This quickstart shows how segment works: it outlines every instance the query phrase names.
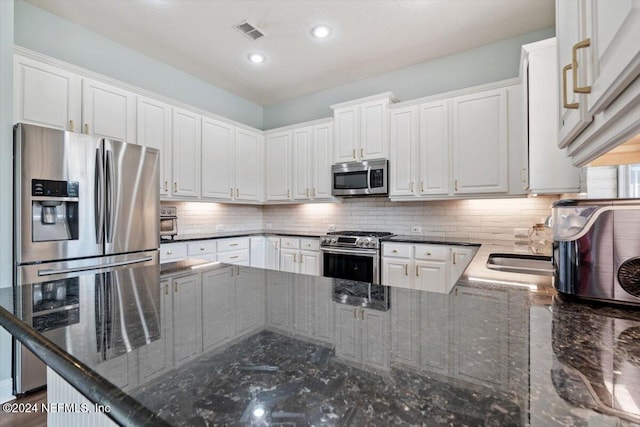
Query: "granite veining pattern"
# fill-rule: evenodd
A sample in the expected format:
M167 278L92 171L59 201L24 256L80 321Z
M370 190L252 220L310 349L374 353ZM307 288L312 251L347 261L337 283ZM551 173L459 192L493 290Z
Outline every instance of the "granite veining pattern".
M540 288L472 283L467 273L449 295L390 287L390 305L380 310L341 303L333 279L220 264L175 263L163 268L145 266L123 271L110 285L97 275L81 275L78 297L80 316L74 323L49 325L38 332L33 328L35 315L18 315L14 305L28 305L32 297L30 285L0 290L0 324L35 351L70 383L93 399L115 406L116 420L125 425L341 425L518 426L522 425L635 426L640 422L640 315L637 311L561 301ZM96 300L96 294L120 296L107 310L113 323L100 323L107 312ZM97 341L106 327L112 335L98 352Z

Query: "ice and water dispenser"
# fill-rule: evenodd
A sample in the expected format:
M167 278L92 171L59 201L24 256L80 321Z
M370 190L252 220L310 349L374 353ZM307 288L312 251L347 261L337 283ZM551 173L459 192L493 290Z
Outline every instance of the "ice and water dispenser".
M32 237L34 242L73 240L78 240L78 217L79 183L74 181L61 181L33 179L31 191L32 213Z

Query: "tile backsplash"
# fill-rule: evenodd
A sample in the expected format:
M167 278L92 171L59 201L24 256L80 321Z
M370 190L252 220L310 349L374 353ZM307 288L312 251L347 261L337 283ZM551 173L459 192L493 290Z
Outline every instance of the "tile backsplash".
M555 196L483 200L458 200L411 202L392 202L384 198L364 198L344 199L342 203L319 203L292 205L277 205L261 206L189 202L163 202L162 205L175 205L178 209L178 234L189 234L210 233L218 231L240 231L270 228L274 230L297 231L325 233L331 225L338 230L358 230L389 231L399 234L408 234L455 239L496 239L515 240L514 229L519 228L530 230L533 224L542 222L550 212L551 204L559 198ZM420 232L413 232L411 227L420 227Z

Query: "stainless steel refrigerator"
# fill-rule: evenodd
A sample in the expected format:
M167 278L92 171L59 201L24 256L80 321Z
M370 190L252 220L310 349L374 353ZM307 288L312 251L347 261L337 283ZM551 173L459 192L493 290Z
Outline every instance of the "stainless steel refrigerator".
M14 129L14 233L15 285L41 283L46 286L83 272L92 273L106 272L138 265L158 264L159 232L159 152L155 149L97 137L18 123ZM31 364L41 362L15 342L14 347L14 390L19 394L43 384L47 378L35 379L30 376L41 377L42 368Z

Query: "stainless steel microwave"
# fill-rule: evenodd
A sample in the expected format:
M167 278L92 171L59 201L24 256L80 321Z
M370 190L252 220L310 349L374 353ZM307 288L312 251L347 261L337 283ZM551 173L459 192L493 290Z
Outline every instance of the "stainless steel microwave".
M370 195L383 196L388 194L388 161L385 159L373 160L335 164L332 167L332 194L335 196L365 196Z

